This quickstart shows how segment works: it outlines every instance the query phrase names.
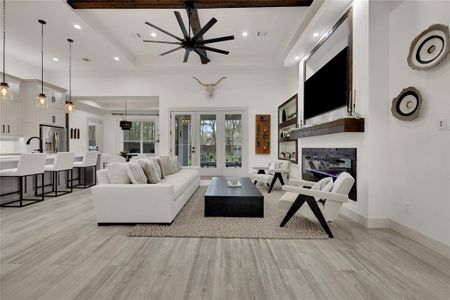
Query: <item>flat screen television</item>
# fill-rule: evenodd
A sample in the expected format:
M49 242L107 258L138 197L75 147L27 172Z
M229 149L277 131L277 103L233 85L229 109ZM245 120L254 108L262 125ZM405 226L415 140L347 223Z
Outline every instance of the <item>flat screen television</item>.
M304 83L304 118L305 120L330 111L346 106L348 97L348 47L346 47L326 64L309 78Z

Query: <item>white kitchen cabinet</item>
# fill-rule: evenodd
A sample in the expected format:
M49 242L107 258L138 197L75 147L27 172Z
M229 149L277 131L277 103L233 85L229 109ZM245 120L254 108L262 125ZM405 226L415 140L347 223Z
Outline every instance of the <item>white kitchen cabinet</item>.
M13 100L11 101L0 100L0 137L4 139L5 138L16 138L22 135L22 109L21 111L22 100L19 94L19 84L10 83L10 88L13 95Z

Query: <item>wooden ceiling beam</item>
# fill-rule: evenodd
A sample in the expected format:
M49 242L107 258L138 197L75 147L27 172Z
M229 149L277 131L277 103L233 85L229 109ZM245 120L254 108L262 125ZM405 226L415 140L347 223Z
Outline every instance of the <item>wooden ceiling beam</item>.
M73 9L181 9L185 8L185 0L67 0L67 2ZM218 8L247 8L270 7L283 7L306 6L310 6L313 0L194 0L195 7L199 9Z

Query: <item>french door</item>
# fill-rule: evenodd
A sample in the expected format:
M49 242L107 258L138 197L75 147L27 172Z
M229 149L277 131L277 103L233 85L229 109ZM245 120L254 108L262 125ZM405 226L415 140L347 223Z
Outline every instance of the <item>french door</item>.
M212 176L216 175L233 176L241 176L246 174L247 149L247 117L245 111L215 111L193 112L179 112L175 111L171 113L171 154L177 155L181 165L186 166L201 166L201 176Z

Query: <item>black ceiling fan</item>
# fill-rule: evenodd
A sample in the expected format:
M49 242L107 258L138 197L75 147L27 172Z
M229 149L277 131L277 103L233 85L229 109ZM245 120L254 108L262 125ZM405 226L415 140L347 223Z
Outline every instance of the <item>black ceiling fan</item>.
M207 57L206 50L222 54L228 55L230 51L227 51L207 46L206 45L208 44L230 40L235 40L233 35L215 38L204 40L203 37L206 32L217 22L217 19L213 18L204 26L200 27L198 17L194 19L197 24L191 24L192 15L197 13L193 1L185 1L185 5L189 20L189 30L186 29L180 13L176 11L174 12L178 23L183 34L183 39L155 25L148 22L144 23L151 27L152 27L175 39L177 41L161 41L147 40L143 39L143 42L178 45L177 47L166 52L160 54L161 57L181 49L185 49L185 52L183 61L185 64L188 60L190 52L195 52L200 56L202 63L207 63L211 60ZM193 33L191 36L191 26L193 29ZM199 30L194 30L195 27Z

